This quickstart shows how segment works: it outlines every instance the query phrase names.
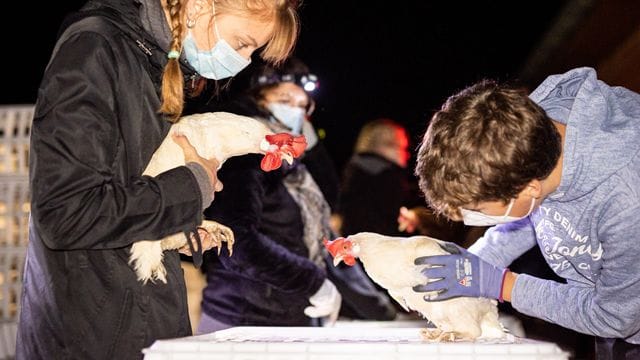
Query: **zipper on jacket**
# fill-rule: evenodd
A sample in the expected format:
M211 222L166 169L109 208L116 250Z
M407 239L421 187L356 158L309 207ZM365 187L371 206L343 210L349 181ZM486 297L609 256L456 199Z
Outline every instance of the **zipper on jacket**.
M143 52L149 56L151 56L153 55L150 49L140 40L135 39L136 43L140 49L142 49Z
M191 85L190 86L192 90L195 88L196 84L196 74L191 74L189 77Z

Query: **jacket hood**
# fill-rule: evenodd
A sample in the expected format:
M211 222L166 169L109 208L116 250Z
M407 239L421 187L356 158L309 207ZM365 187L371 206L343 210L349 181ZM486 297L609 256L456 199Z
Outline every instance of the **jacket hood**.
M87 16L99 14L107 16L113 19L117 19L126 23L129 30L128 32L133 34L138 33L141 28L140 22L139 9L141 4L139 0L89 0L81 9L68 15L64 22L59 32L60 35L67 26L79 19ZM140 33L138 36L144 35Z
M152 25L147 23L147 27L156 27L151 33L144 28L141 11L145 7L149 8L151 12L158 11L159 16L164 16L158 0L89 0L79 11L69 14L65 19L59 31L58 36L71 24L83 18L90 16L104 16L112 20L115 25L128 37L149 56L150 63L161 72L167 61L167 50L170 39L163 36L171 36L158 29L159 22L163 22L164 18ZM180 62L185 79L185 83L198 75L192 67L181 57ZM156 20L146 18L147 22Z
M531 93L530 98L540 105L551 118L566 125L565 142L563 146L563 164L561 184L549 198L559 200L572 200L588 193L621 169L627 166L638 154L640 145L640 95L622 87L611 86L597 79L596 71L592 68L583 67L571 70L563 74L549 76L542 84Z

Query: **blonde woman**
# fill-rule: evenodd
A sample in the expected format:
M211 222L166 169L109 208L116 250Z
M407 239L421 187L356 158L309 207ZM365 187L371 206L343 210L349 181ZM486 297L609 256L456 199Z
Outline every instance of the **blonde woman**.
M234 76L250 62L251 55L258 49L262 58L271 63L279 63L290 55L298 34L297 2L288 0L93 0L66 19L40 86L33 123L30 167L32 211L17 348L17 359L63 358L84 359L129 359L142 357L142 350L158 339L191 335L186 302L185 287L178 252L165 251L164 263L167 268L167 284L141 284L128 263L130 245L137 239L159 239L178 231L190 231L203 220L202 210L212 201L214 191L221 188L216 175L217 161L199 157L184 136L174 139L184 148L187 165L170 170L152 178L141 175L151 156L167 134L170 127L183 113L185 102L198 93L204 80L213 82Z

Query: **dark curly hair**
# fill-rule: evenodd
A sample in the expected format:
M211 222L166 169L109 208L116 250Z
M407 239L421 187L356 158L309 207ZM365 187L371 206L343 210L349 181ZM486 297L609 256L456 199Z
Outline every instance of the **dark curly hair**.
M561 154L561 137L553 123L542 108L529 98L524 89L500 84L491 80L484 80L448 98L442 108L433 115L419 148L415 173L419 180L419 185L429 204L437 211L454 220L461 219L459 208L465 205L489 201L502 201L506 203L524 189L529 182L535 179L541 180L547 177L555 167Z

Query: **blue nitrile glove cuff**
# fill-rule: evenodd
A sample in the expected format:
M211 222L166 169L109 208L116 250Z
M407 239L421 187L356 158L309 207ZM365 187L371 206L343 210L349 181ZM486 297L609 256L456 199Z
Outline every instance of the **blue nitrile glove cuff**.
M497 299L501 302L503 301L502 296L502 288L505 275L508 269L504 268L499 268L479 258L481 260L478 262L480 275L480 296L488 298Z

